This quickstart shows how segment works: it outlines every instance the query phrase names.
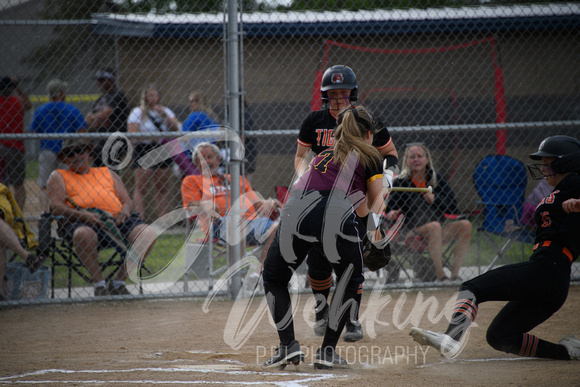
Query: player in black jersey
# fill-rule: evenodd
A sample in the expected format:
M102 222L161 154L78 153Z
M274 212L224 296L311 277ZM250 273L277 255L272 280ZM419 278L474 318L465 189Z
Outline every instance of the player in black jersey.
M372 211L379 214L384 209L382 157L372 143L374 135L381 128L376 126L367 110L361 107L345 109L339 118L334 147L320 153L311 162L308 168L293 186L280 218L280 224L264 262L263 277L266 298L281 342L276 354L263 365L268 367L283 366L289 363L299 364L304 355L294 335L292 308L288 284L294 272L312 251L320 252L315 256L332 267L336 274L338 282L329 309L329 318L322 345L317 351L314 361L315 368L332 368L335 364L346 365L346 361L336 353L336 346L347 320L355 317L360 304L363 281L363 250L362 239L367 230L356 213ZM309 257L310 262L317 263Z
M448 357L455 357L466 343L466 331L476 316L479 304L488 301L509 301L494 319L487 331L487 341L494 349L522 356L568 360L573 359L580 360L580 340L575 336L567 335L556 344L538 338L528 332L554 314L565 302L569 288L572 262L580 255L580 213L575 211L574 199L580 198L580 141L568 136L553 136L545 139L540 145L538 151L529 156L534 160L541 160L541 164L531 164L527 166L534 179L543 179L555 189L537 205L534 215L534 220L537 227L534 249L529 261L500 267L463 283L461 287L447 331L443 334L412 327L410 334L419 343L432 346Z
M358 94L358 83L355 75L350 67L342 65L336 65L326 70L322 78L321 90L323 109L309 113L300 127L297 149L295 157L295 169L298 176L305 170L310 158L308 154L310 150L316 155L334 145L334 132L337 126L337 116L344 109L357 103ZM328 319L328 305L327 301L332 283L332 267L325 262L327 261L317 256L318 252L314 251L308 257L307 261L310 286L317 301L316 308L316 319L314 327L315 333L320 336L324 335ZM385 129L377 133L372 144L387 161L387 167L397 166L398 154L388 131L383 123L378 119L377 126ZM344 337L345 341L357 341L363 338L362 328L357 318L353 321L348 321ZM366 224L368 220L365 216L362 221Z
M334 131L337 126L337 117L342 110L350 106L355 106L358 99L358 82L352 69L343 65L335 65L326 70L322 78L321 91L323 106L322 110L309 113L302 123L300 129L297 149L295 157L295 169L298 175L306 169L309 160L308 153L310 149L315 155L334 145ZM374 137L373 144L388 163L388 167L396 165L398 161L397 151L386 127L379 119L377 125L383 129Z

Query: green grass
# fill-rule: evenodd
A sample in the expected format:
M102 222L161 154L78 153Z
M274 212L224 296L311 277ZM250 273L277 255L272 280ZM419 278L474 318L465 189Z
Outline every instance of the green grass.
M475 266L480 265L485 266L489 264L496 255L494 248L482 235L477 235L480 233L476 230L481 224L481 219L472 219L473 226L471 244L467 256L462 266ZM522 243L514 243L507 251L501 264L507 264L520 262L528 259L532 252L533 244L523 244L523 255L522 252ZM488 233L495 244L500 247L506 242L506 238ZM478 238L481 238L480 249L478 253Z
M38 179L39 171L39 164L37 159L33 159L35 160L27 160L26 163L26 178L28 179L32 179L36 181Z

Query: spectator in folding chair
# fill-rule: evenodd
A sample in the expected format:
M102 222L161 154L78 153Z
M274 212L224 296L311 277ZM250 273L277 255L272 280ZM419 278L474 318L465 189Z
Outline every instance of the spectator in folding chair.
M209 232L209 226L213 224L214 238L224 239L226 223L222 220L231 207L230 185L231 175L222 175L219 171L223 156L218 147L214 144L205 142L197 145L193 150L192 161L203 174L186 176L181 184L181 191L184 208L192 210L196 213L204 231ZM247 179L243 178L240 184L240 200L243 220L248 222L246 226L246 242L251 245L268 243L273 237L273 230L277 227L279 211L283 206L279 199L262 199L251 187Z
M458 208L454 192L441 175L437 173L434 167L430 152L424 144L414 143L407 146L404 154L402 170L392 184L396 187L423 187L430 186L434 189L432 193L425 193L419 194L407 192L391 192L388 204L387 220L392 221L402 214L406 217L404 227L407 232L407 237L420 236L426 240L429 252L437 274L437 281L448 281L442 262L442 247L453 240L457 242L454 251L454 259L451 274L451 280L460 280L458 273L470 245L472 225L469 220L461 219L446 222L446 215L458 214Z
M64 217L66 221L59 223L59 232L67 241L72 242L80 260L88 270L92 277L95 296L118 295L130 294L125 284L127 276L126 266L119 270L116 279L107 284L103 277L98 261L98 250L108 238L119 241L119 247L129 249L138 257L146 257L153 245L146 251L141 246L130 244L142 233L151 234L144 240L154 240L156 236L154 231L149 229L138 213L134 212L133 203L120 177L107 167L91 168L90 163L92 145L78 139L67 139L57 156L69 169L56 169L51 175L47 184L47 190L52 210L55 215Z
M10 190L4 184L0 184L0 301L4 301L6 298L4 294L4 276L6 271L7 253L7 249L18 255L26 265L31 273L33 273L40 268L46 258L26 250L34 248L38 244L34 240L32 232L28 228L23 219L23 215ZM23 246L20 240L26 240L29 246Z

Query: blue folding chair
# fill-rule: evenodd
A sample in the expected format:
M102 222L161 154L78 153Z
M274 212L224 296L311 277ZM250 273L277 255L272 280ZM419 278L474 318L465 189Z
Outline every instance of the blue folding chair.
M476 203L483 208L484 219L482 225L478 227L478 254L480 250L480 236L484 237L494 248L496 255L489 264L485 271L489 270L499 261L503 260L509 248L516 242L521 243L522 261L525 257L524 248L526 243L534 243L534 234L526 230L519 220L522 213L527 181L527 173L526 166L520 161L505 155L491 155L485 157L476 167L473 177L475 188L482 200ZM501 236L506 240L502 245L498 244L492 235Z

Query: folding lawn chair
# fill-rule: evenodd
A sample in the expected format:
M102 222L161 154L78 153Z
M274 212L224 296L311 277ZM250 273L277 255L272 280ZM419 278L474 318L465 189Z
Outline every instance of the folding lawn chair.
M401 270L408 278L420 282L434 282L437 278L437 274L430 255L428 249L427 241L421 235L415 234L408 236L397 231L390 243L392 256L391 261L385 268L387 272L387 283L391 283L395 282L399 279ZM443 265L451 270L451 260L455 243L451 242L446 245L443 250L442 257ZM381 227L386 231L392 228L393 224L387 221L383 221ZM412 269L412 275L409 270ZM404 215L399 216L404 218Z
M521 243L522 261L525 257L524 247L526 243L533 243L534 235L521 224L520 219L523 209L524 198L527 182L527 171L525 165L520 161L505 155L491 155L485 157L476 167L473 177L475 188L482 200L476 203L483 208L483 223L477 228L478 242L478 253L480 257L480 238L484 237L492 247L496 255L490 262L485 271L489 270L499 262L505 262L506 254L510 247L516 243ZM500 236L504 241L498 243L494 236Z
M4 296L6 300L24 300L44 298L48 297L49 268L43 264L32 274L25 262L19 262L20 259L16 253L12 252L12 255L7 257L7 262L5 263L4 282ZM6 185L0 183L0 217L14 232L23 248L38 255L38 243L12 193Z
M66 241L58 235L53 235L52 228L53 222L58 222L65 219L60 216L56 216L49 212L43 212L40 217L39 222L39 251L50 260L51 272L51 298L55 298L55 293L57 270L58 266L66 268L67 276L67 284L68 298L72 297L73 274L81 278L84 282L88 284L92 283L92 279L84 265L79 259L72 243ZM127 250L126 246L121 245L119 241L107 234L103 238L99 247L99 251L106 250L109 255L99 261L100 268L104 276L107 281L114 279L117 273L122 269L125 264ZM140 277L145 273L151 274L143 261L140 266ZM142 294L142 289L139 285L140 294ZM109 247L112 251L108 251Z

